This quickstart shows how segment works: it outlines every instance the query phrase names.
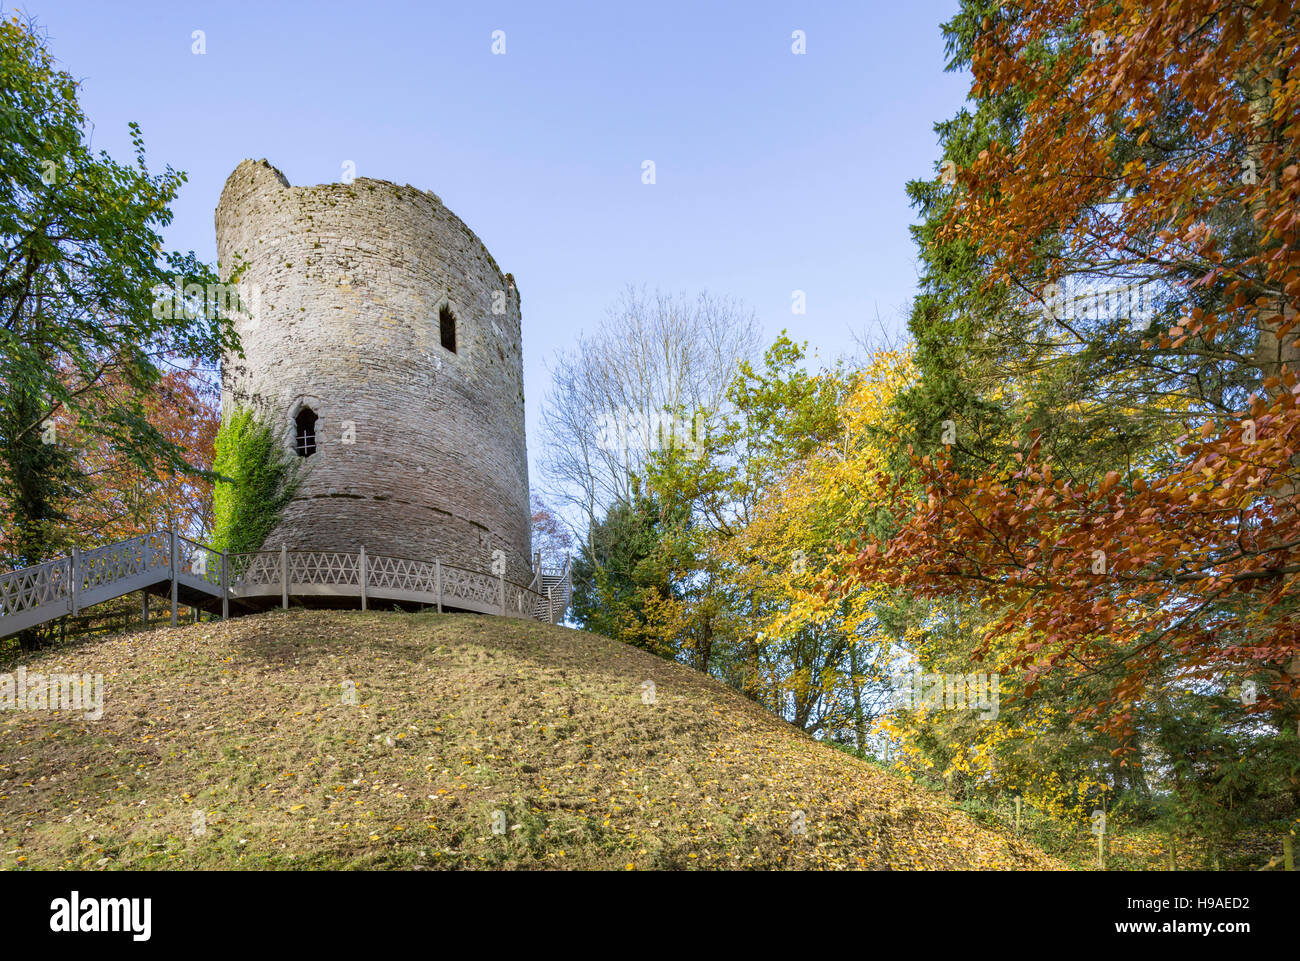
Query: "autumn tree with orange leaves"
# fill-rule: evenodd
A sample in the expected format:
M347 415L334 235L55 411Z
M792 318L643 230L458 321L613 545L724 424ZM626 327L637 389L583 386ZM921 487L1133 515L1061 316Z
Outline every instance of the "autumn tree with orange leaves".
M165 528L175 529L194 539L205 539L210 531L213 512L213 484L204 474L213 470L215 437L220 424L218 388L211 373L194 363L167 369L143 399L145 415L169 444L175 445L194 472L155 465L144 467L132 459L93 441L80 455L81 472L93 486L95 495L69 507L72 533L84 547ZM102 387L106 392L125 389L110 377ZM70 441L75 447L75 433L69 433Z
M900 586L922 597L960 600L994 618L971 655L988 658L997 639L1015 638L1001 664L1020 673L1028 697L1044 685L1105 685L1075 716L1120 741L1116 757L1138 765L1151 707L1192 691L1226 711L1221 730L1244 719L1254 727L1236 743L1273 761L1300 804L1300 516L1296 509L1300 420L1296 329L1300 282L1300 15L1292 3L1136 2L1089 4L1045 0L1030 4L967 3L947 29L952 66L972 69L971 108L938 127L946 151L937 179L908 188L926 218L916 232L928 270L911 319L922 377L900 404L912 418L911 456L878 481L895 517L891 534L857 544L834 589L863 582ZM1209 777L1222 778L1226 755L1213 761Z

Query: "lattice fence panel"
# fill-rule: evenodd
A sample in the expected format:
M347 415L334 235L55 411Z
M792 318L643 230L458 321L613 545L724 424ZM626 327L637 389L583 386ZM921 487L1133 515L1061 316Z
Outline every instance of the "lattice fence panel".
M0 616L12 615L57 602L65 604L70 602L71 584L71 562L69 558L60 558L0 575Z
M507 581L504 586L506 595L505 612L508 616L521 617L536 617L539 604L544 607L544 601L540 599L536 592Z
M290 551L287 558L289 582L296 584L331 586L360 586L359 564L359 554L346 552Z
M435 563L380 555L367 558L367 582L370 587L415 593L437 594L437 569Z
M166 567L168 562L166 535L151 534L130 539L104 547L81 552L78 559L77 572L80 578L79 589L85 591L110 586L115 582L131 578L144 573L156 567Z
M199 543L183 537L177 537L178 568L181 572L200 579L218 588L221 586L221 553Z
M486 607L496 607L499 602L498 579L490 575L458 568L443 566L443 603L453 603L458 600L475 602Z
M281 580L280 554L276 552L258 552L230 555L228 559L232 586L250 590L265 587L279 587Z

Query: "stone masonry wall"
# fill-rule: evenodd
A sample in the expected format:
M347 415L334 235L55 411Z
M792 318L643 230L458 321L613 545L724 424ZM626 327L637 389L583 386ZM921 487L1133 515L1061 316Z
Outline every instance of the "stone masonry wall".
M227 357L223 366L223 409L253 405L282 429L285 445L292 449L293 420L304 405L317 413L317 453L305 460L304 485L264 547L352 550L442 561L489 572L494 548L506 551L508 578L524 585L531 579L529 494L524 426L520 300L511 277L504 275L479 239L434 194L366 178L344 183L295 188L268 162L245 160L229 176L216 211L218 250L223 280L241 263L247 265L239 279L249 306L237 323L245 355ZM448 304L456 318L456 352L441 346L438 311ZM347 423L354 425L355 442L345 444Z

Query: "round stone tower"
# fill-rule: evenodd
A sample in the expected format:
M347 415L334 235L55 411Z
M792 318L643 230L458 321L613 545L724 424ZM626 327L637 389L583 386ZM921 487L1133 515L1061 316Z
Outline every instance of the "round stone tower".
M236 323L245 356L227 356L223 365L223 411L252 406L281 432L286 449L303 459L302 487L263 548L357 551L428 560L490 573L495 550L505 551L506 578L525 585L531 580L530 515L523 400L520 301L511 275L503 273L478 237L432 193L375 179L295 188L268 162L244 160L227 179L215 214L219 261L224 280L243 264L238 280L243 306Z

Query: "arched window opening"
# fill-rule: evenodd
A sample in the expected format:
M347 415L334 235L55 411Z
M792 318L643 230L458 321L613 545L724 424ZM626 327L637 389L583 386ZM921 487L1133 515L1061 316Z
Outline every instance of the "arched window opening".
M317 450L316 431L317 415L309 408L304 407L298 414L295 420L295 451L299 457L308 457L313 455Z
M440 309L439 316L441 343L444 348L452 352L457 352L456 329L456 319L449 306L444 304Z

